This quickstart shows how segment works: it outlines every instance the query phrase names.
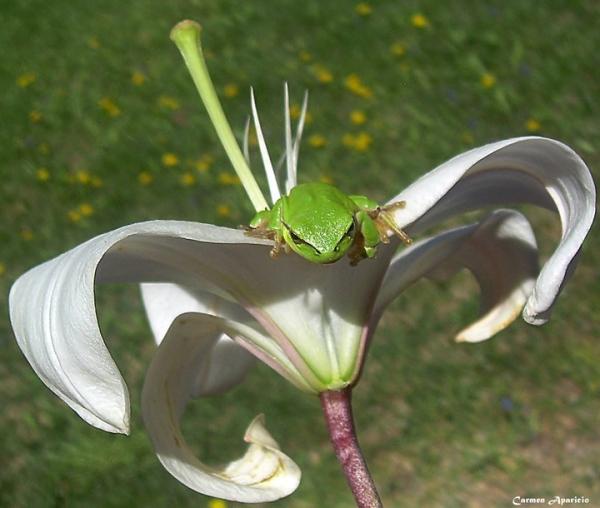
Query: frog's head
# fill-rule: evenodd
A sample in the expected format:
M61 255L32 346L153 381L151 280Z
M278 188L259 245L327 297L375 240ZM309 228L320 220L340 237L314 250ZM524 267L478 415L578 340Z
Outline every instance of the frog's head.
M325 217L319 217L319 220L313 220L303 223L295 224L293 228L287 224L283 224L282 235L287 245L295 252L311 262L324 264L335 262L344 256L354 243L355 233L356 228L352 216L343 222L338 220L334 224Z

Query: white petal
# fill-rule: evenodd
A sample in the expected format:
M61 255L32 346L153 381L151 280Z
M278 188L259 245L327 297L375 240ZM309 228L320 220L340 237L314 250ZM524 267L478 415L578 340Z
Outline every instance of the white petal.
M406 200L406 208L396 211L395 218L398 225L414 233L454 214L485 206L513 203L531 203L559 212L562 226L562 234L559 246L541 271L533 291L523 312L524 319L533 324L542 324L548 320L552 306L574 266L581 245L591 226L595 211L595 188L588 168L578 155L567 146L555 140L535 137L525 137L506 140L484 146L459 155L420 178L390 202Z
M184 288L175 284L165 283L141 283L142 298L153 334L157 343L161 342L173 322L179 315L190 312L203 313L223 317L247 324L256 323L248 313L240 306L214 294L197 289L193 290ZM223 333L219 338L210 355L215 357L216 361L206 362L203 372L198 372L198 379L202 380L195 395L196 396L222 393L242 382L246 374L255 362L255 357L233 341ZM227 362L219 361L220 357L227 358Z
M258 321L268 336L256 332L252 343L241 344L301 389L311 392L344 387L356 377L364 350L365 328L374 299L387 265L392 249L384 249L376 259L351 268L345 261L326 266L310 263L296 255L283 255L275 261L268 254L272 242L246 236L242 231L194 223L171 221L155 221L131 225L95 238L56 258L27 272L13 286L10 299L11 319L18 343L36 372L47 385L90 424L114 432L128 432L129 410L127 389L104 343L98 327L94 302L94 282L173 282L181 285L198 287L240 303Z
M420 242L402 251L394 258L386 275L383 286L375 306L374 320L378 319L385 307L401 292L422 277L443 274L450 275L462 268L467 268L473 272L480 286L483 317L459 334L457 340L474 342L487 339L508 325L517 317L532 289L538 270L535 238L527 220L517 211L499 210L485 218L481 223L448 231Z
M241 304L274 340L314 391L344 387L355 372L363 341L365 324L368 319L373 301L391 255L391 249L383 249L376 259L351 267L345 260L328 265L311 263L294 254L282 255L273 260L262 246L253 248L243 245L214 245L209 243L182 241L177 239L145 236L135 236L112 249L107 257L113 270L125 266L125 272L117 275L128 280L140 280L138 270L150 264L154 272L154 280L170 280L189 287L191 277L202 287L212 292L218 291Z
M152 259L151 253L145 257L136 255L136 242L151 237L162 239L166 250L170 240L186 244L190 239L205 242L218 249L217 243L259 244L267 242L247 237L240 231L193 223L170 221L155 221L131 225L97 237L29 271L18 279L10 290L10 317L17 342L37 374L47 386L77 412L85 421L103 430L127 433L129 426L129 399L126 386L103 341L97 322L94 295L95 278L108 281L174 280L185 279L185 269L199 261L186 259L188 266L182 263L176 270ZM268 247L253 246L268 256ZM133 244L129 252L125 239L131 239ZM104 255L113 247L112 254Z
M264 248L228 245L215 246L207 243L174 241L157 237L137 237L120 244L120 249L110 249L111 266L126 266L130 281L138 268L146 265L152 260L155 270L159 268L170 275L171 281L180 271L182 279L174 281L189 287L191 277L199 280L198 285L214 292L219 289L231 299L239 302L274 340L314 391L339 388L347 385L356 371L365 332L364 327L369 317L373 301L392 253L391 249L382 249L377 258L353 267L345 260L328 265L311 263L294 254L281 255L274 261Z
M534 287L536 277L539 271L537 247L534 234L529 223L521 214L504 210L496 212L481 224L450 263L459 263L470 270L476 278L481 288L482 314L479 320L463 330L456 337L456 341L478 342L489 338L506 327L518 317Z
M223 331L234 332L223 319L201 314L186 314L178 318L173 324L157 352L147 374L142 396L142 408L144 421L160 461L173 476L190 488L207 495L243 502L261 502L275 500L288 495L296 489L300 480L300 470L292 460L281 452L278 445L266 430L263 417L256 418L247 429L245 439L250 445L245 455L240 459L218 469L209 467L198 460L185 441L179 423L185 407L197 388L196 372L198 364L206 359L217 338ZM226 361L225 357L218 361Z
M223 317L247 324L251 326L254 322L253 318L238 304L223 297L200 288L186 287L170 283L163 282L161 283L144 283L140 284L141 293L148 320L156 342L160 343L175 318L184 313L191 312L198 312Z

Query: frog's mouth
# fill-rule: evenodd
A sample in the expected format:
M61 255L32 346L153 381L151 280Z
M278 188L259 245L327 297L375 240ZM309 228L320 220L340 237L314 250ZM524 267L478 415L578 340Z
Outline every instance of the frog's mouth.
M305 240L301 238L290 229L288 225L284 223L282 234L287 245L295 252L306 259L313 262L325 264L335 262L344 256L348 251L354 241L354 236L355 226L353 222L348 230L338 241L333 249L324 252Z

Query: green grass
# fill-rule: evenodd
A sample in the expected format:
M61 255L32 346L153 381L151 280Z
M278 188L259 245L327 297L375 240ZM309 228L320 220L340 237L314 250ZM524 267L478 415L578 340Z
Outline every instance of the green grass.
M177 218L237 226L251 217L251 207L240 186L220 184L219 175L229 167L174 45L168 39L169 28L182 18L194 18L204 25L203 43L213 79L222 95L227 84L236 84L240 94L223 100L225 110L239 135L249 111L248 88L254 85L266 134L273 148L282 140L282 82L290 83L294 104L309 88L311 121L307 126L300 162L300 180L330 178L346 191L385 200L433 166L472 146L528 133L527 121L537 120L540 135L558 138L577 149L598 176L599 107L597 2L551 0L544 2L373 2L370 16L358 16L353 2L316 0L268 2L216 1L82 2L18 0L2 6L0 81L2 88L0 223L0 306L6 310L9 286L23 271L97 234L131 222L155 218ZM513 496L585 496L600 504L600 437L597 426L600 395L599 241L596 227L583 250L580 265L547 326L539 329L518 322L494 339L478 345L454 345L451 336L477 314L476 286L465 274L448 284L421 283L394 304L383 320L355 396L355 410L364 451L387 506L508 506ZM153 348L135 287L104 287L98 293L101 324L112 351L131 389L134 428L130 438L105 434L86 425L42 385L19 352L4 311L0 326L0 505L15 507L207 506L208 500L177 483L159 465L141 425L138 394ZM186 434L204 459L218 463L241 452L243 430L254 414L265 411L271 431L305 474L298 492L273 506L346 508L353 505L328 442L317 400L300 393L262 366L243 385L224 397L198 401L185 416ZM558 237L557 221L535 211L532 216L544 252L549 252ZM361 152L344 146L344 135L362 132L373 137L368 150ZM374 93L370 100L353 94L343 83L353 73ZM413 13L425 14L430 24L421 30L410 23ZM329 84L316 79L315 66L326 68L334 78ZM366 124L353 126L348 116L356 109L366 114ZM176 154L179 164L167 168L160 160L166 152ZM206 173L197 171L196 161L209 156L214 160ZM307 140L318 133L327 141L324 147L313 148ZM142 170L154 178L149 186L138 183ZM480 81L486 72L496 79L488 89ZM196 177L193 186L180 183L186 172ZM132 84L133 72L144 74L144 84ZM400 43L405 55L394 55L389 48ZM91 216L81 216L81 204L92 206ZM18 86L30 72L36 78L27 86ZM48 170L48 181L37 178L40 167ZM218 208L227 205L229 216L219 216Z

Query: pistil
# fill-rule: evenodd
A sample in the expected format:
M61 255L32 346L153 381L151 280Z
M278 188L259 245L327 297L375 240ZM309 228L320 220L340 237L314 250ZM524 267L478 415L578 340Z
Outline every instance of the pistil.
M224 113L208 71L201 47L200 38L201 26L196 22L189 20L184 20L176 25L172 30L170 36L180 51L219 138L234 168L256 211L261 211L269 208L264 196L248 166Z

